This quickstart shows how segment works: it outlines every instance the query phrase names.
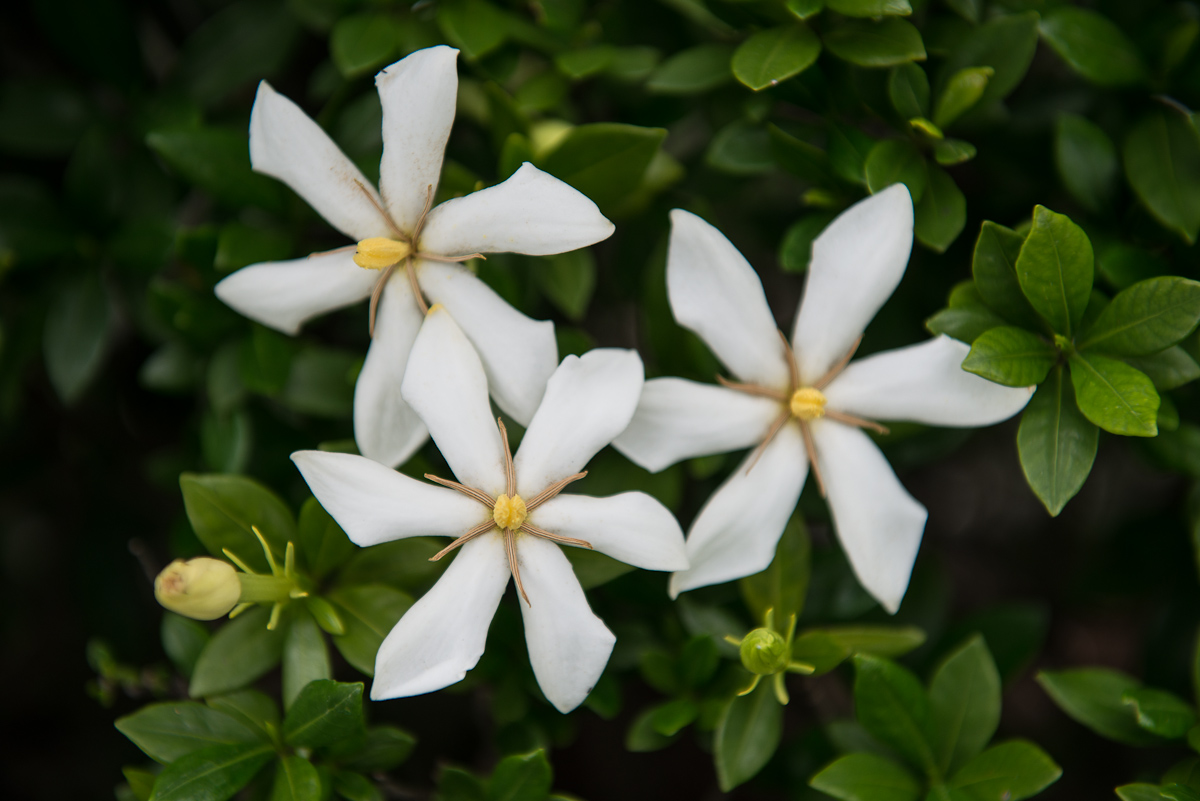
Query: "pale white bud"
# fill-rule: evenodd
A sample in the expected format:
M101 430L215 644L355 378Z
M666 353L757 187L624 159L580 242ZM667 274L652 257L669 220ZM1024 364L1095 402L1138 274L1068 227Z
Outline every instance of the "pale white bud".
M188 560L177 559L167 566L155 579L155 596L160 604L171 611L197 620L212 620L229 613L238 602L241 592L241 585L236 570L227 562L207 557L199 557Z

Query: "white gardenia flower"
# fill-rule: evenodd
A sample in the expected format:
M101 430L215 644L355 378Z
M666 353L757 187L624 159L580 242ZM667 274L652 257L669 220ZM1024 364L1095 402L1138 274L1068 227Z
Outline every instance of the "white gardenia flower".
M455 111L457 88L456 49L437 45L414 53L376 74L383 114L383 151L378 192L314 121L264 81L259 87L250 121L250 156L253 169L284 181L331 224L359 244L294 260L251 265L224 279L215 287L218 297L245 316L283 332L294 335L308 318L370 298L372 342L356 386L354 405L355 438L362 453L391 467L401 463L423 444L428 432L398 392L427 301L441 304L456 318L482 359L493 397L506 414L527 425L558 362L552 322L532 320L516 311L457 261L491 251L543 256L577 249L607 238L614 229L592 201L570 186L526 163L505 182L431 208Z
M837 534L861 584L890 612L897 611L906 589L927 518L927 510L907 493L881 452L862 429L884 430L876 420L903 420L943 426L980 426L1004 420L1026 406L1034 388L1007 388L961 370L969 346L945 336L849 362L865 328L897 286L905 270L912 246L914 210L906 187L899 183L848 208L814 241L806 288L790 343L776 327L759 278L734 246L710 224L682 210L673 211L667 273L669 299L677 322L697 333L736 379L717 386L673 378L648 380L632 424L613 444L634 462L656 472L682 459L758 446L701 509L686 538L690 568L672 575L670 594L755 574L767 567L811 468L829 504Z
M442 486L417 481L363 457L305 450L291 456L316 497L356 544L364 547L399 538L430 535L456 538L435 559L457 548L459 552L442 577L398 622L377 652L372 699L403 697L437 690L461 680L482 656L489 625L512 574L516 582L532 667L546 698L563 713L583 703L604 669L616 638L590 609L571 566L558 544L591 548L635 566L653 570L681 570L687 567L682 531L670 511L641 491L602 498L560 493L569 483L583 477L582 467L629 424L643 385L643 365L635 351L596 349L581 357L568 356L552 375L515 456L510 456L504 426L492 417L483 365L462 330L444 309L434 305L413 346L401 393L425 423L458 481L426 476Z

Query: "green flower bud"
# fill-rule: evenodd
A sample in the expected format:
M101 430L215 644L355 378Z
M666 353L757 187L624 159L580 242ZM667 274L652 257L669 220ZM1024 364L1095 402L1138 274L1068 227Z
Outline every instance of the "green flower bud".
M226 562L208 557L200 557L185 561L179 558L167 566L155 579L155 596L160 604L171 611L197 620L212 620L229 613L238 602L241 592L241 585L235 568Z
M790 658L786 640L779 634L768 628L759 628L749 632L740 645L740 655L743 666L755 674L764 675L778 673L786 668Z

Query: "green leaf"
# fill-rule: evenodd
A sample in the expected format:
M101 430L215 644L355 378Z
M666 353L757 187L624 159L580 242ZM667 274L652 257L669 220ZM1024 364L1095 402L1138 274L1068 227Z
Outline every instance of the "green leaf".
M854 690L856 717L866 730L886 745L890 746L913 765L932 777L938 774L938 768L934 747L935 737L932 726L932 713L929 698L917 678L906 669L888 660L859 654L854 659L856 671Z
M727 83L732 77L730 65L734 50L731 46L724 44L704 44L682 51L667 59L654 70L644 87L651 93L670 95L692 95L709 91Z
M681 650L678 662L678 672L683 688L689 690L701 689L715 675L720 663L720 654L714 636L706 634L697 634L689 639Z
M640 186L647 168L657 152L666 134L666 130L613 123L596 123L574 127L551 153L537 166L576 188L599 205L602 210L623 200Z
M951 76L938 99L934 115L934 123L942 128L947 127L964 113L976 105L983 95L994 70L990 67L968 67L958 71Z
M966 223L966 200L953 179L941 169L928 164L927 171L928 175L926 188L915 210L915 235L920 242L938 253L944 252L960 234Z
M487 801L543 801L550 790L553 779L552 769L543 750L539 749L530 753L507 756L497 765L488 784L487 791Z
M250 89L257 81L278 73L286 63L302 32L297 18L284 2L251 2L230 2L222 11L211 17L188 38L175 77L196 100L206 105L215 104L239 88Z
M677 735L668 736L659 732L656 726L658 707L652 707L645 710L636 717L627 729L624 744L626 750L635 753L647 753L659 750L666 747L678 739Z
M1174 346L1157 353L1139 357L1133 357L1125 359L1128 364L1148 376L1159 392L1175 389L1200 377L1200 366L1182 347Z
M431 563L428 559L439 552L445 543L438 539L430 537L414 537L389 542L357 550L343 567L337 577L337 585L344 587L361 584L388 584L415 594L423 592L430 587L443 572L449 559ZM427 469L413 462L417 475Z
M510 17L485 0L444 0L437 5L437 21L443 32L451 43L462 50L465 58L470 61L474 61L496 49L510 34Z
M283 632L266 629L271 610L264 607L257 607L246 612L228 623L216 632L198 659L188 690L190 696L194 698L220 694L245 687L274 667L280 661L283 645Z
M1135 783L1121 786L1115 788L1116 795L1123 801L1162 801L1163 797L1158 786L1144 783Z
M345 770L339 770L333 773L333 790L340 797L352 801L385 801L382 793L373 782L363 775Z
M912 8L907 0L825 0L825 5L828 9L847 16L865 18L875 18L887 16L906 16L912 14Z
M929 691L938 763L944 774L950 774L981 752L993 736L1000 721L1001 707L1001 681L996 665L983 638L977 634L944 659L932 676Z
M1196 722L1197 718L1196 713L1191 705L1174 694L1163 690L1147 687L1139 687L1125 691L1121 699L1124 703L1134 708L1138 725L1151 733L1170 739L1183 738Z
M695 721L700 711L698 704L689 698L679 698L653 708L650 720L650 724L657 733L665 737L672 737L688 725Z
M1126 137L1123 148L1124 169L1131 187L1155 218L1167 228L1178 233L1190 244L1194 242L1200 229L1200 141L1196 130L1186 116L1173 109L1156 109L1141 119Z
M1110 204L1115 192L1120 169L1115 146L1103 130L1082 116L1065 113L1059 116L1055 128L1055 160L1060 178L1076 202L1093 213L1102 213Z
M1003 326L988 330L977 338L962 365L963 369L1000 384L1011 387L1025 387L1040 384L1055 365L1058 358L1058 352L1055 346L1043 338L1024 329L1011 326Z
M227 548L258 573L270 572L261 544L250 529L256 525L278 561L282 562L287 542L296 540L296 525L291 512L277 495L254 479L233 475L184 473L179 478L186 512L196 534L212 555L224 559L223 550Z
M1034 330L1041 330L1045 325L1023 294L1017 275L1016 265L1025 237L1005 227L986 220L981 227L973 255L972 270L975 283L983 302L1009 321L1022 327Z
M213 745L261 742L263 738L258 733L230 715L196 702L182 702L149 704L133 714L115 720L115 727L151 758L163 763L170 763L185 755Z
M885 757L869 753L852 753L839 758L824 768L809 780L810 786L826 794L845 801L916 801L920 796L920 784L905 768Z
M928 78L923 68L913 62L907 62L894 67L889 74L888 85L888 95L893 107L903 120L929 116L930 106L930 87Z
M1016 262L1017 277L1024 295L1035 310L1050 323L1054 331L1070 337L1081 319L1091 294L1094 267L1092 246L1086 234L1067 217L1038 205L1034 210L1032 227L1022 246Z
M1162 256L1146 249L1119 242L1107 241L1096 253L1096 268L1103 278L1117 290L1122 290L1142 280L1167 275L1172 271L1170 265Z
M1056 53L1075 71L1092 82L1101 86L1129 86L1145 82L1149 76L1135 47L1118 25L1097 12L1081 8L1061 7L1049 11L1043 16L1040 25L1041 35Z
M572 50L560 54L555 58L556 65L560 71L570 78L576 80L600 73L608 69L612 63L616 53L616 48L610 45L603 44L594 46Z
M830 124L828 131L828 155L829 165L835 174L852 183L866 187L865 162L875 144L875 140L855 127L834 122Z
M304 687L312 681L332 678L332 670L324 638L313 616L304 608L298 607L286 634L282 654L283 699L285 708L289 708Z
M713 138L705 155L705 163L714 168L735 175L752 175L766 173L773 169L775 165L771 152L771 137L767 130L759 124L742 120L738 120L722 128Z
M723 710L717 725L713 747L719 786L723 792L728 792L756 775L775 753L782 735L782 708L775 697L771 681L761 681L753 692L743 696L734 696Z
M950 76L967 67L990 67L995 71L975 107L982 109L1007 96L1021 82L1031 63L1037 46L1039 16L1035 11L1001 16L972 30L961 39L950 53L943 66L943 75Z
M925 327L933 334L944 334L969 344L985 332L995 327L1004 325L1005 321L989 309L980 307L950 308L942 309L926 320Z
M925 634L921 629L914 627L855 625L831 626L809 630L822 632L832 637L852 653L879 657L892 658L902 656L923 644L926 638Z
M809 67L816 59L821 49L821 43L815 34L804 23L796 22L792 24L758 32L739 45L732 57L731 68L735 77L746 86L757 91L773 86L798 74Z
M316 767L304 757L297 755L280 756L273 784L270 801L322 801L322 783Z
M828 633L818 630L803 631L796 637L793 643L792 657L794 661L814 667L813 675L820 675L828 672L852 655L852 650L844 643Z
M812 243L824 230L835 216L828 213L816 213L808 215L789 226L780 245L778 258L783 271L791 273L801 273L807 270L811 257Z
M1186 785L1164 783L1160 791L1163 798L1175 801L1200 801L1200 791Z
M961 16L965 20L974 25L979 23L982 12L983 0L945 0L945 5Z
M160 632L164 650L178 671L185 677L190 677L200 654L210 639L209 630L201 623L171 612L165 612Z
M330 53L333 63L344 78L353 78L366 74L387 63L395 56L399 42L398 32L391 18L383 14L358 14L340 18L332 29L330 41Z
M155 782L152 801L224 801L230 798L253 778L276 755L271 744L230 744L212 746L182 756L164 769Z
M767 569L757 574L741 579L738 584L743 597L752 614L755 621L764 621L767 610L773 609L776 626L781 633L786 630L790 616L800 617L808 590L811 567L811 545L806 527L801 515L794 514L783 531L776 548L775 555Z
M825 34L823 41L826 48L841 59L862 67L889 67L906 62L925 60L926 52L920 33L910 22L894 17L888 17L876 22L857 19L847 20Z
M315 498L308 498L301 507L297 529L296 545L299 557L313 579L320 580L341 566L358 549Z
M579 548L566 548L564 552L573 569L580 584L584 589L590 589L604 584L633 570L632 566L597 551Z
M794 175L817 185L826 186L836 183L837 179L832 168L831 157L819 148L784 131L777 126L769 123L767 130L770 141L770 149L771 155L779 167ZM857 166L858 176L857 182L863 182L861 158ZM831 130L831 152L834 140L839 138Z
M1032 742L1018 739L1009 741L989 748L962 767L951 779L950 786L964 790L968 797L980 801L1019 801L1037 794L1061 777L1062 770L1045 752Z
M882 140L875 144L865 162L865 176L869 190L874 194L896 183L904 183L907 187L914 203L919 202L926 188L927 174L924 158L911 142L904 140Z
M126 766L122 769L122 773L129 787L129 791L137 801L149 801L153 791L153 785L157 778L157 774L151 771L138 769ZM117 794L118 799L124 799L119 790Z
M593 294L596 282L596 263L591 251L586 248L566 253L542 257L535 262L534 279L547 299L570 320L578 322L583 319Z
M146 144L187 181L232 207L255 205L274 211L282 209L283 195L279 184L266 176L254 173L250 166L247 134L243 132L218 128L193 127L181 129L152 131L146 138Z
M1135 709L1122 701L1126 693L1140 686L1135 679L1117 671L1105 668L1084 668L1064 671L1040 671L1037 680L1058 706L1071 717L1106 738L1130 745L1143 746L1164 743L1163 739L1138 726Z
M283 722L283 733L285 741L293 747L315 748L334 744L342 740L365 737L365 730L363 718L362 698L364 685L360 682L354 683L342 683L324 679L314 681L305 686L288 711Z
M206 702L208 706L235 717L268 737L275 737L280 721L280 715L275 701L265 694L256 690L242 690L207 698Z
M1147 376L1123 362L1093 353L1077 353L1070 358L1071 374L1079 410L1094 424L1111 433L1123 435L1154 437L1157 433L1156 421L1160 400L1153 384Z
M1083 416L1076 404L1072 384L1064 379L1064 368L1058 366L1037 390L1023 414L1017 436L1018 452L1027 483L1052 516L1057 516L1066 504L1081 488L1092 468L1098 445L1098 429Z
M338 757L338 764L347 769L367 773L392 770L408 758L416 744L416 738L407 732L394 726L382 725L368 728L364 741L351 741L347 744L354 746L347 755Z
M76 147L88 126L92 111L84 97L71 85L29 80L6 80L0 87L0 150L22 156L43 157L66 156Z
M1176 276L1165 276L1141 281L1118 293L1084 334L1077 348L1081 350L1088 348L1118 355L1141 356L1162 351L1186 337L1200 321L1200 283Z
M368 675L373 675L376 653L383 640L404 613L412 606L413 598L408 594L384 585L367 584L340 588L326 596L337 605L346 633L333 639L334 644L345 659L358 670Z
M786 9L795 17L802 20L807 19L821 11L825 5L825 0L788 0L785 4Z
M956 139L945 139L936 143L934 150L935 161L942 166L954 166L969 161L975 157L977 153L975 146L968 142Z
M43 348L47 371L52 385L63 403L70 405L80 398L101 368L115 327L112 306L98 271L93 269L78 278L61 284L55 293L46 317L43 341Z
M285 382L279 391L278 401L294 412L328 418L350 420L353 408L354 384L362 364L362 355L346 350L306 345L299 349L291 360Z

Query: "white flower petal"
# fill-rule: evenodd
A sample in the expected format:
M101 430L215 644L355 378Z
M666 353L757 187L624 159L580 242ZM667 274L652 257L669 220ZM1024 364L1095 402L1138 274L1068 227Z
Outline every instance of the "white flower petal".
M643 365L636 351L610 348L592 349L581 357L567 356L547 383L544 398L526 431L514 460L518 482L518 491L524 498L536 494L552 483L580 471L599 450L610 443L629 424L643 386Z
M671 230L666 271L669 301L676 320L699 335L731 373L743 381L776 388L787 387L789 378L784 346L757 274L731 242L714 227L696 215L675 208L671 213Z
M753 452L708 500L693 523L686 542L690 569L672 574L669 591L673 599L681 592L695 588L729 581L762 571L771 563L778 541L797 503L808 469L808 464L799 425L785 424L747 472L747 468L756 457Z
M376 271L360 268L353 261L353 252L342 252L278 262L259 263L242 268L220 281L215 288L215 294L226 304L243 315L262 324L291 335L298 333L304 322L313 317L360 301L369 296L379 276Z
M520 575L530 603L520 600L531 664L541 689L551 703L562 713L570 712L585 700L604 670L615 642L615 636L591 610L570 564L557 545L538 538L525 536L519 540L517 552Z
M467 269L459 265L422 261L418 265L418 281L427 298L444 306L471 342L484 366L491 394L502 411L523 425L528 425L541 401L546 382L559 364L553 322L532 320L516 310Z
M352 239L358 240L378 236L394 236L383 214L376 190L322 129L292 101L277 92L264 80L259 86L251 116L249 146L251 163L254 170L282 180L333 226Z
M613 446L635 463L652 472L657 472L683 459L746 448L761 441L782 409L780 402L716 386L677 378L661 378L647 380L630 425L613 441Z
M393 468L406 461L425 441L428 435L427 429L414 410L404 401L400 390L410 352L424 318L416 304L407 278L401 274L392 277L385 286L378 305L374 335L356 385L354 400L354 424L355 438L362 455Z
M465 336L445 309L434 307L426 316L413 346L401 388L402 396L425 423L431 436L459 482L495 496L505 492L504 451L496 421L492 416L486 377L478 356Z
M350 454L316 451L299 451L290 456L316 498L345 531L350 540L363 547L412 536L442 536L457 537L491 517L490 511L481 504L453 490L416 480L364 457Z
M838 537L862 586L890 612L897 611L906 590L925 526L927 511L903 487L880 450L861 429L826 420L816 420L812 426L819 467L825 482L828 500Z
M380 189L387 209L401 229L412 232L425 208L427 193L436 192L445 151L455 114L458 79L456 67L457 50L443 45L419 50L379 72L375 78L383 112L382 133L384 148L380 168Z
M896 184L875 195L858 202L838 216L814 242L806 287L794 328L793 343L803 382L809 384L816 381L847 353L883 304L892 294L902 278L911 252L913 232L913 207L907 188L902 184Z
M445 256L464 256L472 253L507 252L535 255L550 255L578 249L608 238L615 229L590 199L569 185L526 162L504 182L468 195L446 201L431 211L419 241L420 251Z
M436 584L409 609L384 640L377 654L371 696L373 700L412 696L437 690L460 681L483 655L488 628L506 588L510 574L502 538L485 534L462 546L446 571Z
M657 500L641 492L626 492L615 496L599 498L572 494L559 494L529 514L529 523L559 535L588 541L596 550L628 564L644 569L671 571L687 569L688 565L682 530L671 512Z
M1030 399L1034 388L1013 388L1000 385L963 370L961 366L970 349L968 345L943 335L926 342L877 354L851 363L825 390L828 408L875 420L906 420L941 426L974 426L989 425L1006 419L1022 409Z

